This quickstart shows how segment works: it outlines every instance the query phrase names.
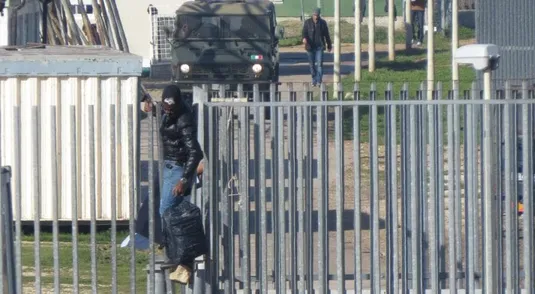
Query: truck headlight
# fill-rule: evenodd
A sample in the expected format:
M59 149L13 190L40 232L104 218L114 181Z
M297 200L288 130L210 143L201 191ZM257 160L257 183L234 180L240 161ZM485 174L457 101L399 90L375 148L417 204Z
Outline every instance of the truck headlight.
M258 74L259 73L262 71L262 66L259 64L254 64L252 67L253 72Z
M190 66L186 64L182 64L180 67L181 72L186 74L189 73L190 69Z

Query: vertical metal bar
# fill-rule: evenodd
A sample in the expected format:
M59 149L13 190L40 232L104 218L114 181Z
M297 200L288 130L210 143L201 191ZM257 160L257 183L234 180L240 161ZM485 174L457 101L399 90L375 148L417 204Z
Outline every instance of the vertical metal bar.
M136 261L135 254L136 256L135 242L132 241L135 240L135 220L132 218L130 218L129 223L129 234L131 242L130 247L130 292L135 294L136 290ZM129 179L130 179L128 183L129 187L128 193L129 197L129 210L132 214L135 210L136 200L136 196L134 192L134 187L135 183L132 179L132 175L134 171L133 167L129 167L128 174L129 172ZM133 115L133 105L129 104L127 106L127 126L134 126ZM128 135L128 142L133 142L134 138L134 133L133 127L129 127L127 137ZM133 144L128 144L128 158L134 158L134 153ZM149 196L149 213L153 206L153 202L150 201L150 194ZM153 122L152 121L152 114L149 115L149 123ZM155 214L149 214L149 222L150 224L151 217ZM152 227L151 227L149 223L149 234ZM152 132L152 126L148 129ZM152 141L148 144L152 145L154 142Z
M250 143L249 128L249 109L245 107L240 107L240 141L244 141L240 144L239 161L239 170L240 198L239 202L240 216L239 220L240 226L240 248L242 256L241 257L241 276L243 284L243 291L248 294L251 290L251 285L250 266L251 262L250 257L250 247L249 222L249 170L249 147Z
M354 250L355 266L354 273L355 271L354 285L355 293L362 293L362 270L361 247L362 234L361 231L361 156L360 151L361 139L360 130L361 132L360 119L360 109L358 105L354 105L353 108L353 149L354 189ZM358 84L354 85L353 97L354 101L360 100L360 92ZM319 159L320 153L319 152L318 157Z
M474 235L475 231L474 224L474 200L476 193L475 179L476 175L473 172L475 168L475 158L476 154L473 153L475 144L474 143L475 132L474 129L474 105L467 104L466 109L466 129L465 137L466 143L465 162L466 160L465 169L465 215L467 227L465 230L466 234L466 274L467 290L473 293L475 289L474 272Z
M252 188L254 190L253 195L254 195L255 213L256 217L252 219L256 233L254 234L255 242L256 276L258 277L258 283L257 284L261 290L264 284L262 267L263 267L261 255L262 255L262 251L261 240L262 236L258 233L261 229L260 216L261 212L260 210L261 202L259 198L260 194L260 185L258 184L260 171L259 168L259 160L263 160L259 156L260 151L259 136L265 136L265 133L260 134L259 129L259 124L260 112L265 108L261 107L255 106L252 111L254 114L253 137L254 137L252 146L254 155L253 168L253 177L255 184ZM258 84L253 84L253 91L252 93L254 102L261 102L261 99Z
M523 254L524 260L525 282L524 287L529 294L535 292L533 279L534 267L533 251L534 242L533 223L534 219L533 212L533 180L532 182L533 174L533 105L525 103L522 108L522 155L523 189L523 199L524 213L523 230L524 250ZM528 99L528 86L527 81L522 81L522 98L526 103Z
M454 289L460 288L462 282L457 277L457 270L462 268L462 241L461 224L462 220L461 195L461 180L460 149L461 141L460 118L460 107L457 105L453 105L453 133L454 155L453 159L454 163L453 167L454 177L454 189L452 192L452 196L454 199L455 209L452 215L455 233L455 243L451 245L455 247L455 271L449 274L454 276L456 286ZM453 81L453 100L459 100L459 85L458 81ZM465 147L463 148L466 152L466 135L464 138L464 143Z
M306 204L305 209L307 213L306 218L306 226L307 244L314 244L314 230L313 221L314 215L313 198L307 195L314 195L313 174L314 167L313 166L313 152L314 148L313 140L312 127L313 123L311 107L307 105L304 109L304 118L303 116L305 131L304 130L305 153L306 151L305 158L306 158L305 165L305 195L304 200ZM314 246L305 246L307 257L306 265L307 273L307 286L306 288L308 292L313 291L314 287ZM305 101L313 101L313 93L309 88L309 84L305 83Z
M392 140L391 131L392 123L390 120L390 115L391 107L385 107L385 135L384 139L385 151L385 179L386 201L386 277L386 288L388 292L392 292L392 284L395 279L392 275L392 269L394 266L392 263L392 229L391 207L392 203L392 188L390 185L390 181L391 173L390 166L392 155L390 152L390 147L392 144ZM392 101L392 83L388 83L385 92L385 100Z
M411 202L411 230L412 260L412 293L421 293L422 289L421 249L421 245L420 241L421 229L419 220L420 216L420 206L421 202L419 200L419 185L417 175L418 163L417 142L417 134L416 117L418 112L417 107L419 106L411 105L410 108L410 120L409 118L410 126L410 170L411 168L410 177L410 184L411 190L410 194Z
M345 181L344 164L344 154L343 111L342 106L335 106L335 143L337 179L336 188L336 240L337 262L337 267L336 265L338 290L339 293L345 293L345 256L344 245L345 243L343 222L344 204L345 192L344 185ZM343 95L341 89L341 84L336 84L338 99L343 100Z
M485 226L484 221L485 210L484 206L485 184L485 175L487 172L484 167L485 150L484 146L485 136L483 119L483 111L484 107L477 105L473 120L475 125L476 134L473 154L479 154L474 160L473 174L476 175L474 186L474 215L473 219L474 225L474 252L473 256L474 260L474 280L475 288L479 288L483 285L483 289L485 292L484 281L484 269L483 265L485 252L484 251L485 244L484 235ZM472 90L473 99L481 99L481 90L474 87ZM477 276L478 272L482 278L478 279Z
M268 108L270 112L271 129L270 134L271 163L271 171L269 175L271 179L271 192L269 196L272 202L272 217L271 222L273 238L273 271L273 276L274 288L277 289L280 282L279 276L280 270L280 229L278 226L279 219L278 208L280 200L277 196L279 185L279 175L277 172L278 148L277 134L279 126L278 123L278 108L273 105ZM270 92L269 101L273 102L277 102L277 85L273 83L270 86Z
M231 286L234 285L234 277L232 273L234 272L233 263L234 257L232 248L234 236L232 230L231 216L234 212L231 206L233 194L232 187L231 171L234 159L230 149L229 142L233 141L233 134L231 130L233 123L232 111L230 107L214 108L210 112L215 112L216 118L219 121L217 133L210 136L210 138L217 138L219 158L221 158L217 164L219 164L219 173L216 179L211 183L215 184L219 182L219 192L221 195L222 230L223 258L223 272L224 282L223 280L224 293L228 294L231 293ZM211 164L215 164L213 157L210 157ZM213 141L208 144L214 144Z
M482 169L484 179L483 181L484 187L482 203L484 208L483 221L483 232L484 246L483 250L484 258L483 266L484 278L484 292L491 293L497 292L496 286L498 277L496 275L497 271L495 268L497 259L496 252L496 217L495 201L494 200L497 196L495 186L495 168L496 149L494 145L495 126L493 123L494 106L486 103L483 107L483 151L484 173ZM490 89L485 89L485 100L490 100ZM502 228L500 226L500 234Z
M454 166L455 160L455 146L456 144L454 134L454 107L452 103L447 106L447 126L448 162L448 214L449 222L448 220L449 256L449 289L453 294L457 294L456 277L456 264L457 260L456 241L459 237L456 233L455 223L456 211L459 208L456 206L455 195L456 187L455 185L454 176L457 171Z
M411 263L410 253L411 253L410 219L411 198L410 193L411 189L410 182L410 140L411 136L409 123L410 119L411 108L407 106L403 106L401 109L401 128L402 132L401 137L401 158L402 206L402 249L401 264L402 262L402 294L409 294L409 275ZM404 83L400 94L400 100L408 100L409 96L409 88L407 83Z
M280 249L278 258L279 264L278 263L279 271L279 281L277 289L278 293L284 293L286 290L286 254L287 250L286 245L286 189L286 174L284 150L285 146L284 133L284 107L278 107L277 110L277 157L278 179L278 205L277 209L278 213L278 223L277 227L278 229L279 249Z
M387 237L388 235L387 270L387 292L392 293L399 293L398 272L398 241L397 228L398 206L397 183L397 141L396 106L388 106L386 113L387 117L386 130L386 150L388 155L386 165L388 202L387 206L388 230ZM387 86L386 99L393 100L393 86L390 82Z
M8 203L6 203L9 197L9 195L4 196L4 184L6 187L5 192L9 194L8 187L8 183L10 175L9 172L4 172L0 162L0 207L1 211L0 216L0 227L2 231L0 233L0 290L2 293L9 292L10 290L9 272L8 268L10 264L9 257L7 250L9 240L7 235L9 231L5 227L11 227L10 219L7 218L7 207ZM3 117L0 112L0 131L1 129L1 122ZM5 282L8 285L4 285ZM6 178L4 182L4 177ZM6 265L6 268L3 266Z
M59 220L58 222L59 212L58 186L57 179L57 167L56 130L56 106L50 106L50 140L49 138L50 146L51 172L50 170L51 179L50 192L52 196L53 232L53 249L54 271L54 293L59 294L60 292L60 273L59 252L60 254L59 245Z
M96 191L95 183L96 185L95 176L95 140L94 133L95 135L94 112L94 105L87 105L87 138L89 142L89 156L88 160L89 168L89 186L90 208L90 232L91 278L92 293L97 293L98 289L97 263L96 232Z
M293 106L288 108L288 165L289 171L288 175L289 183L289 218L290 248L292 258L291 259L291 289L292 293L297 293L298 272L297 274L298 266L298 259L297 255L298 251L297 242L297 229L296 211L297 213L296 204L296 176L297 172L296 165L296 140L293 139L296 137L296 107ZM296 93L293 88L293 85L289 84L289 89L290 101L296 101Z
M259 143L259 158L255 161L259 163L259 177L260 183L257 185L260 189L260 239L261 237L260 249L261 257L257 255L257 259L261 260L261 274L260 293L267 293L268 287L268 277L267 279L268 269L267 267L268 263L267 223L266 188L266 143L265 114L269 107L261 107L259 115ZM256 95L259 95L258 91L255 91Z
M444 178L444 106L440 105L435 106L436 120L436 128L435 135L437 144L436 147L436 160L437 164L436 168L437 184L437 191L436 189L437 201L436 208L438 220L436 224L438 235L438 243L437 245L439 265L438 271L439 285L439 289L443 289L446 288L446 281L439 275L446 272L446 261L447 259L446 254L445 231L445 206L444 189L445 189ZM438 100L442 100L442 82L437 83L436 98Z
M224 193L220 193L219 188L225 185L218 185L222 169L217 168L220 160L217 150L221 143L220 139L217 135L217 131L221 124L226 125L218 120L218 113L219 109L211 107L203 103L203 106L208 113L208 123L204 125L208 128L207 135L209 139L203 142L204 148L207 152L207 160L206 158L208 172L202 180L206 183L202 188L202 198L207 200L209 205L208 220L205 224L205 230L209 231L210 236L209 243L210 247L208 265L209 263L209 279L205 282L209 284L204 290L210 293L216 289L221 289L219 282L219 278L221 259L216 257L220 256L221 245L225 246L218 236L222 236L222 229L221 224L224 224L227 218L219 209L221 206L225 211L228 204L228 197ZM223 207L222 195L227 201ZM226 164L228 167L228 158Z
M79 292L79 281L78 236L78 186L79 184L77 180L78 169L76 164L77 160L77 150L78 146L76 146L77 139L76 124L77 121L76 116L76 105L71 105L69 109L70 125L70 138L71 146L70 150L71 176L71 191L72 211L71 209L72 217L72 252L73 260L72 264L73 276L73 292L76 294Z
M150 114L149 119L149 146L148 151L149 155L148 170L148 179L149 217L149 272L148 289L151 293L155 291L155 252L154 248L155 230L154 217L156 212L154 208L154 142L155 144L154 135L155 129L158 129L158 126L154 127L154 116Z
M326 293L328 290L329 284L329 265L328 263L329 257L327 221L328 201L328 159L328 150L327 123L327 106L319 106L317 109L317 139L319 151L318 152L318 178L320 182L318 192L318 264L319 284L318 289L319 293ZM321 84L321 94L320 101L327 101L325 85Z
M506 293L516 293L516 291L518 284L513 281L514 266L513 259L513 244L515 243L513 239L513 234L515 234L512 229L512 214L517 212L517 200L512 186L516 185L517 177L516 169L512 168L513 147L517 148L511 143L515 142L512 131L511 117L512 111L518 106L509 104L504 104L503 127L504 159L504 178L505 210L505 235L506 233L505 243L506 251L505 249L506 288ZM510 81L505 81L505 99L507 100L511 99L510 92Z
M32 177L34 180L33 188L34 230L34 256L35 278L35 287L36 293L41 293L41 276L40 233L40 220L41 216L40 211L41 205L40 196L40 185L41 181L40 174L40 150L39 129L40 125L39 112L39 106L33 104L32 109L32 136L31 134L33 148L32 165Z
M16 179L15 186L13 187L15 202L16 219L15 223L16 245L15 250L16 260L16 278L17 282L16 293L22 293L23 289L22 287L23 283L22 264L22 215L21 217L22 212L21 181L21 148L13 148L14 156L14 176ZM14 139L13 146L21 146L21 117L20 106L14 106L13 129Z
M428 154L429 180L429 187L428 191L429 193L428 197L430 202L429 207L429 235L428 239L429 243L430 251L431 288L433 293L437 292L439 287L438 283L439 279L438 274L438 267L437 236L438 235L437 228L437 198L438 194L436 193L437 187L436 171L438 162L436 162L436 151L435 128L436 121L435 110L435 105L428 105L427 108L429 118L428 121L428 136L430 145L428 149L429 153ZM427 147L427 144L423 145Z
M305 255L304 253L305 249L304 230L305 232L304 221L304 167L303 144L303 111L302 107L297 107L296 112L296 137L289 137L296 141L297 169L297 180L296 184L297 192L296 199L298 218L298 224L293 225L298 225L297 238L297 247L302 250L297 250L298 282L299 293L305 293Z
M425 110L425 106L423 103L417 107L417 124L422 126L418 128L417 143L417 152L420 156L417 157L418 163L417 173L420 192L419 193L418 201L420 201L420 211L418 215L418 220L420 224L421 232L419 236L419 243L422 249L421 259L419 259L422 275L422 285L423 289L428 289L429 279L424 279L424 273L428 273L429 263L429 246L423 246L423 244L429 244L429 230L427 221L429 217L428 205L429 197L427 193L428 180L426 160L427 148L427 144L428 144L426 135L428 131L427 120L427 113ZM421 101L427 101L428 99L428 92L429 88L425 83L421 83L418 98Z
M371 189L370 193L371 207L370 209L372 222L371 227L371 248L380 249L380 233L379 220L380 216L379 197L378 152L378 137L377 133L378 113L377 105L373 104L370 107L371 113L369 125L371 130L370 133L370 171ZM371 279L372 287L375 293L379 293L381 280L380 259L379 250L372 250L372 255L371 268L372 272ZM376 100L376 84L372 82L370 94L370 100Z
M114 245L117 244L117 226L116 222L117 216L117 200L116 187L117 183L116 178L116 148L117 144L115 136L115 105L110 103L109 112L109 119L110 141L110 188L111 214L111 240L112 246L111 251L112 283L112 293L117 293L117 282L118 284L117 275L117 246ZM159 177L162 177L161 173Z

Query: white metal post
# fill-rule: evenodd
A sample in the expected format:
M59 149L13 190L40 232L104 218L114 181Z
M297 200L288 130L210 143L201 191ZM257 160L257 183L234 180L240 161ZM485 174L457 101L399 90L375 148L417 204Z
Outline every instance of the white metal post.
M484 292L490 294L497 293L497 279L502 277L498 277L497 260L497 233L495 220L496 218L496 203L495 198L497 197L495 188L496 178L496 164L495 160L496 156L495 142L495 129L492 125L493 119L492 105L486 104L483 109L484 127L484 164L485 168L484 177L484 196L483 200L484 214L484 257ZM491 69L486 69L483 74L484 92L484 100L488 101L492 99L491 74Z
M340 82L340 55L341 51L340 44L340 0L335 0L334 3L334 15L335 19L334 32L334 82L335 84Z
M375 0L369 0L368 3L368 18L369 22L368 26L369 30L368 53L369 58L368 62L368 66L369 72L374 72L375 70Z
M359 82L361 79L361 69L362 65L361 54L362 49L361 46L361 13L362 15L361 6L361 2L366 0L355 0L354 3L355 6L354 11L355 11L354 16L355 25L354 28L354 56L355 60L354 69L354 78L355 82Z
M459 45L458 36L458 0L452 0L452 23L451 34L452 42L451 40L452 64L452 80L455 85L455 81L458 81L459 77L458 68L458 64L455 59L454 57L457 49Z
M427 17L428 15L427 24L427 83L427 89L428 93L427 97L428 101L433 99L434 82L434 2L435 1L431 0L427 2Z
M395 19L394 10L394 0L388 0L388 57L390 61L394 61L395 57L395 22L394 17Z

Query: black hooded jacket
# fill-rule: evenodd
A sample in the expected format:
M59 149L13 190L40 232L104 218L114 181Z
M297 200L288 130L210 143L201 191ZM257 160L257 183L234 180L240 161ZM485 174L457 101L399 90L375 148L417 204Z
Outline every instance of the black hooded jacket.
M197 138L197 128L193 113L190 107L184 101L181 96L179 88L173 84L164 89L163 97L174 97L176 103L179 103L178 112L171 115L163 114L160 128L160 132L163 144L164 160L173 161L184 168L184 173L182 177L190 181L193 177L200 162L203 158L203 153Z

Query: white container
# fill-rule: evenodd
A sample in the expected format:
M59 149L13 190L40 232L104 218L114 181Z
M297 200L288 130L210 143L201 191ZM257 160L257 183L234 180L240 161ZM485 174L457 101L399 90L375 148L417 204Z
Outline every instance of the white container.
M44 48L29 48L12 51L0 49L0 67L1 165L12 166L13 177L12 188L14 216L17 217L17 197L22 201L21 219L25 221L34 220L35 194L40 196L40 221L53 220L54 195L58 196L58 220L72 220L73 185L77 183L78 220L91 220L91 192L94 187L96 207L96 220L111 220L111 191L115 189L117 200L117 220L126 220L134 215L130 210L131 199L137 200L139 177L139 79L142 69L142 57L98 46L87 47L75 46L48 46ZM94 136L89 136L88 111L90 104L94 109ZM32 174L36 150L38 150L39 167L37 179ZM115 122L115 143L111 142L110 122L112 118ZM94 186L91 185L90 161L94 161ZM54 105L56 117L55 138L51 118ZM33 120L32 109L38 109L37 125ZM111 170L116 170L116 185L112 184ZM110 155L115 148L116 160L112 163ZM76 162L71 161L72 150L76 150ZM94 145L94 158L90 156L91 141ZM115 105L115 116L110 115L110 106ZM71 108L76 114L75 124L71 118ZM20 107L20 123L17 118L16 107ZM131 112L131 126L128 122L128 108ZM70 140L76 129L76 141ZM55 161L52 151L54 146L56 142ZM130 131L132 140L127 140ZM38 141L38 147L33 146ZM76 148L70 148L74 143Z

